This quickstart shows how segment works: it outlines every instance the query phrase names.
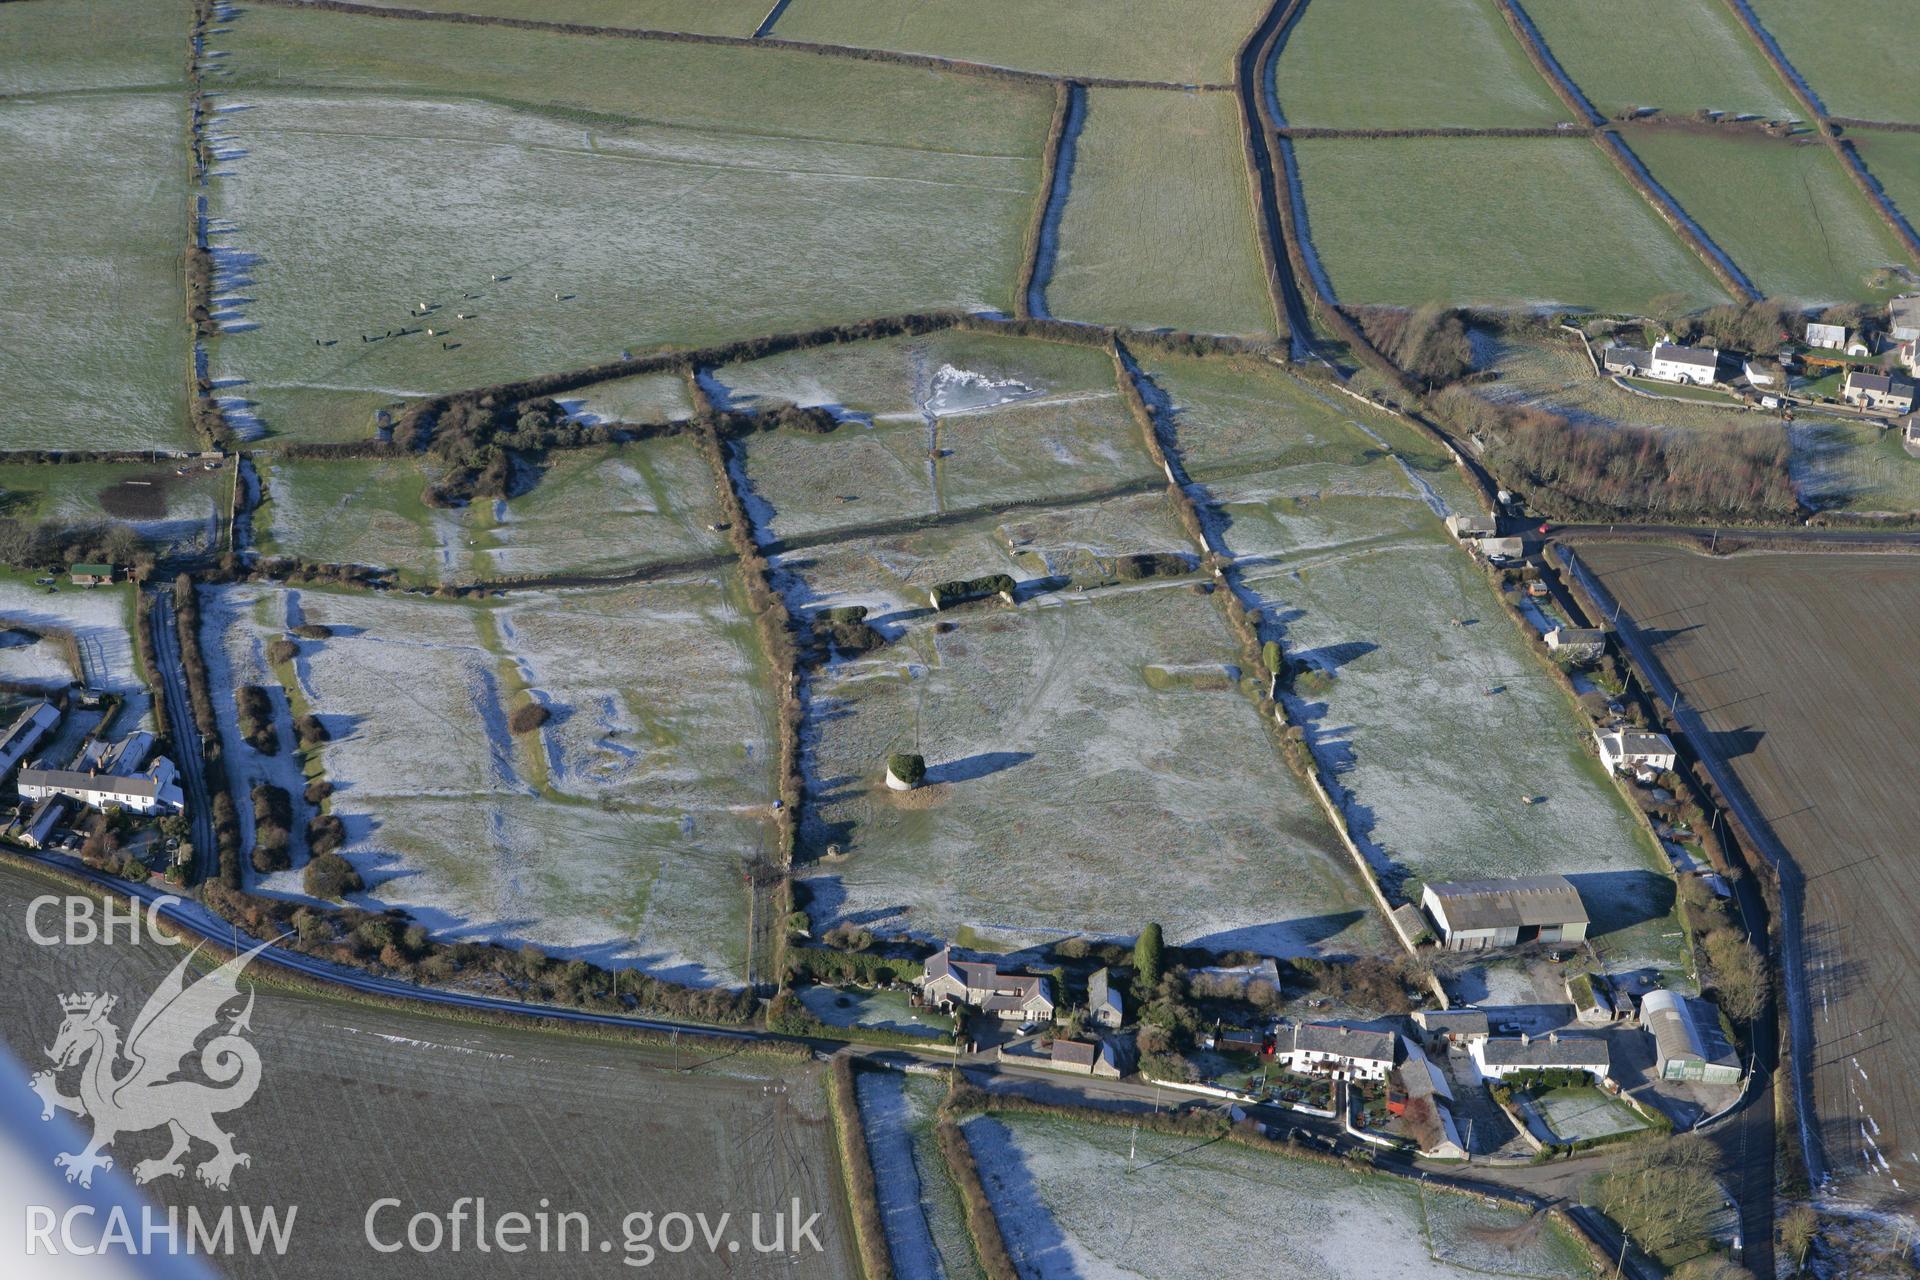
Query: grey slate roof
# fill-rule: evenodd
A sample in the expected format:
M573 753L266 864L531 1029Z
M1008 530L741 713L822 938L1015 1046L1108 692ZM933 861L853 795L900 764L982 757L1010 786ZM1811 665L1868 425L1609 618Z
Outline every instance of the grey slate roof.
M1446 1010L1418 1010L1413 1015L1415 1022L1428 1031L1462 1035L1486 1036L1491 1032L1487 1014L1482 1009L1466 1007Z
M1709 369L1717 369L1718 355L1716 351L1670 344L1658 344L1653 349L1653 356L1657 359Z
M33 786L48 787L64 790L106 793L151 798L157 795L158 785L152 775L130 775L98 774L69 770L52 770L29 768L21 771L18 782L21 787Z
M1433 883L1425 887L1441 901L1449 928L1454 931L1550 925L1589 921L1589 917L1577 890L1565 876L1543 876Z
M1573 1067L1611 1069L1607 1041L1596 1037L1554 1034L1543 1037L1495 1037L1482 1042L1481 1051L1483 1059L1490 1067Z
M1098 1045L1093 1043L1062 1039L1055 1039L1052 1044L1051 1055L1052 1061L1091 1069L1100 1052Z
M1326 1023L1292 1024L1290 1037L1285 1026L1276 1040L1277 1046L1290 1046L1294 1052L1317 1052L1351 1058L1373 1059L1392 1063L1396 1057L1397 1038L1393 1032Z

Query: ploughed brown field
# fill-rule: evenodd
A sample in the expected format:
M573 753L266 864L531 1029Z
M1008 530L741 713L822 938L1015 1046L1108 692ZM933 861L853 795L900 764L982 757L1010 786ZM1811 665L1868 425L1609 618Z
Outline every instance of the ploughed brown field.
M91 1122L43 1124L26 1079L47 1066L63 1020L61 997L80 992L111 993L119 1002L107 1016L126 1040L147 999L188 948L129 942L122 922L111 946L98 941L36 946L29 931L29 902L44 894L57 899L34 917L40 935L60 938L67 888L0 865L0 961L9 977L0 993L0 1167L13 1170L12 1202L64 1209L69 1200L97 1207L94 1229L104 1229L117 1188L137 1233L142 1200L164 1221L168 1208L214 1223L223 1205L295 1213L284 1256L250 1253L235 1217L236 1249L216 1255L204 1274L239 1277L582 1277L656 1274L736 1280L836 1280L856 1274L820 1072L816 1063L707 1047L691 1051L464 1022L324 998L240 978L254 993L248 1038L259 1054L259 1088L249 1102L215 1117L251 1163L235 1170L225 1192L201 1185L194 1171L213 1151L199 1142L182 1158L183 1174L132 1185L139 1162L166 1153L165 1128L123 1133L108 1152L115 1164L83 1192L63 1182L51 1153L76 1150ZM762 1246L789 1232L796 1201L820 1250L801 1237L795 1255L755 1250L754 1212ZM686 1251L673 1214L702 1215L719 1242L710 1248L698 1222ZM489 1243L522 1246L520 1253L477 1247L477 1206L461 1198L484 1199ZM500 1236L494 1229L511 1213L525 1214L533 1234ZM409 1245L410 1218L423 1212L439 1219L440 1242L424 1221ZM239 999L216 1022L223 1032L247 1006ZM194 1052L180 1078L206 1083ZM562 1238L559 1213L586 1214L587 1232L572 1219ZM75 1071L61 1074L61 1093L76 1091ZM450 1216L464 1211L457 1251ZM543 1248L537 1230L544 1211L549 1231Z
M1668 547L1596 543L1578 551L1621 605L1707 734L1703 746L1728 764L1804 879L1804 984L1798 984L1811 1030L1815 1129L1828 1171L1859 1195L1907 1199L1920 1187L1920 1002L1913 997L1920 975L1920 790L1913 773L1920 756L1920 665L1912 660L1913 638L1920 629L1920 559L1902 555L1789 553L1712 558Z

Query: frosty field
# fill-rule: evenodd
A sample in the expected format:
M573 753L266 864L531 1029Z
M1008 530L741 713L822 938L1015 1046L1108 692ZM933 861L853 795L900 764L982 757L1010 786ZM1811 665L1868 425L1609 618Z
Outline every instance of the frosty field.
M1050 596L1014 610L987 606L956 615L945 633L923 622L869 658L839 663L813 680L806 740L811 797L801 838L812 864L806 876L815 921L855 919L880 931L950 938L961 928L1023 943L1074 932L1130 936L1148 919L1162 923L1169 941L1284 955L1371 950L1381 935L1354 872L1313 800L1286 769L1253 706L1237 690L1239 656L1212 604L1186 583ZM888 791L880 778L887 754L917 746L928 762L928 786L903 796Z
M1433 301L1467 305L1534 308L1557 304L1601 310L1636 310L1662 294L1679 294L1697 307L1723 301L1720 288L1701 263L1592 144L1580 138L1303 140L1295 145L1306 202L1308 237L1336 296L1344 303L1410 305Z
M135 589L126 585L88 589L63 585L53 594L32 582L33 574L0 574L0 630L23 626L37 631L46 628L74 632L87 685L118 694L128 699L134 710L122 720L129 725L144 715L146 691L135 660L132 632ZM27 639L13 631L0 646L0 679L64 688L77 678L58 640L51 637L30 643L13 643Z
M1592 1273L1587 1253L1550 1220L1403 1179L1310 1163L1235 1145L1057 1118L1014 1114L977 1116L963 1126L1022 1280L1075 1276L1103 1280L1137 1276L1174 1280L1234 1274L1253 1256L1285 1260L1285 1274L1304 1280L1360 1280L1383 1275L1431 1280L1461 1280L1480 1275L1578 1280Z
M223 37L236 85L215 126L231 154L212 190L218 242L242 302L218 344L213 365L267 430L306 435L366 432L350 412L297 421L301 391L406 393L477 385L610 359L624 350L764 333L917 308L1010 306L1050 103L1037 92L890 66L834 62L804 55L505 31L488 27L407 24L408 43L393 45L394 24L330 14L250 10ZM594 191L592 201L552 200L552 191Z
M261 459L266 501L253 517L261 551L330 563L356 563L395 569L403 582L472 581L516 576L577 574L611 576L667 561L726 553L725 536L708 528L722 518L712 473L691 440L671 438L624 445L549 452L536 487L512 500L481 500L460 509L432 508L420 500L432 464L419 458L358 460Z
M331 638L304 642L292 669L297 695L333 733L321 756L351 840L345 852L368 879L372 899L406 908L441 934L516 940L696 982L730 982L737 976L746 935L739 866L761 848L771 790L769 703L760 686L749 625L718 581L694 577L621 589L516 594L477 605L356 594L238 587L219 593L237 680L264 676L246 663L263 638L301 621L333 627ZM509 733L507 711L527 700L547 705L552 717L535 736Z
M1264 9L1259 0L1216 0L1208 5L1204 22L1176 0L1150 0L1129 4L1121 17L1097 0L1055 0L1040 9L1018 0L925 0L908 6L877 0L801 0L782 10L771 34L779 38L829 42L929 54L1060 74L1190 82L1225 82L1232 77L1231 61L1238 43L1258 25Z
M896 1276L903 1280L978 1280L983 1276L968 1234L961 1201L948 1176L933 1133L937 1111L945 1093L944 1081L926 1076L870 1070L856 1076L857 1098L878 1188L879 1205Z
M1594 920L1592 934L1605 950L1667 948L1654 937L1673 907L1674 888L1656 854L1586 746L1579 719L1501 610L1481 572L1429 518L1423 527L1399 539L1366 538L1344 548L1320 548L1310 561L1279 560L1246 571L1291 660L1309 667L1287 698L1291 717L1304 725L1321 766L1347 791L1346 807L1357 838L1386 873L1426 881L1563 873L1580 889ZM1275 518L1291 526L1292 514L1277 509Z
M9 193L7 232L0 252L0 382L9 388L9 411L0 434L0 448L197 448L185 416L190 340L181 265L187 233L187 192L181 146L187 122L183 94L84 94L47 100L0 100L0 189ZM34 5L8 5L6 10L31 10Z
M1338 490L1400 494L1410 486L1364 481L1354 490L1355 480L1340 473L1366 468L1370 477L1387 468L1418 479L1413 487L1429 490L1452 511L1476 510L1482 501L1442 447L1399 418L1256 359L1224 360L1152 355L1143 360L1147 391L1190 477L1199 481L1277 467L1301 475L1322 474ZM1382 462L1382 453L1391 450L1400 463ZM1300 486L1301 493L1314 487L1311 481Z
M779 432L751 436L736 447L761 536L783 539L955 511L1095 493L1152 480L1159 475L1114 380L1112 361L1097 349L942 334L906 342L833 349L831 361L812 366L771 361L719 371L717 379L736 403L778 400L842 406L850 415L836 431L825 435Z
M1920 123L1920 88L1907 73L1915 57L1916 47L1910 16L1894 6L1863 5L1847 9L1841 22L1833 11L1794 0L1748 0L1766 31L1778 42L1787 60L1809 83L1816 98L1829 113L1871 119Z
M1370 4L1362 0L1313 0L1290 31L1273 66L1273 86L1285 124L1353 128L1549 125L1568 118L1565 108L1530 64L1491 0L1395 0Z
M1196 562L1196 551L1164 489L1076 506L1026 508L1004 515L990 513L964 523L824 542L781 554L777 560L791 605L801 611L860 604L870 609L868 622L889 634L928 613L928 589L940 582L1004 573L1016 580L1023 594L1113 580L1118 556L1142 553L1176 554Z
M1236 103L1228 94L1175 95L1149 90L1094 89L1088 92L1085 124L1076 141L1067 202L1058 230L1058 255L1045 291L1047 311L1059 317L1144 328L1172 328L1204 333L1271 334L1276 324L1265 280L1245 174Z
M536 19L555 22L743 36L752 35L769 8L759 0L362 0L376 5L429 11Z

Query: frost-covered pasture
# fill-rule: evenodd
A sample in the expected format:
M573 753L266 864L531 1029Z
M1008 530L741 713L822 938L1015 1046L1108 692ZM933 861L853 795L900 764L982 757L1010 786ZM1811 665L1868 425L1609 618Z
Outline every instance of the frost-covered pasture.
M1021 596L1112 579L1116 558L1141 553L1175 554L1195 563L1197 556L1164 489L1074 506L1025 508L1005 514L989 514L967 522L811 545L783 553L776 559L790 605L803 613L829 607L866 606L869 623L888 632L927 616L929 588L940 582L1004 573L1016 580Z
M713 475L691 440L671 438L621 445L549 452L532 487L510 499L479 499L462 508L435 508L421 500L434 472L431 462L422 458L324 459L261 458L267 502L253 517L263 550L328 563L364 563L397 571L403 581L436 583L540 575L617 575L662 562L724 553L724 536L710 528L722 518Z
M1413 877L1423 881L1563 873L1580 888L1603 946L1629 948L1621 958L1652 958L1671 949L1656 937L1673 907L1674 889L1661 861L1587 746L1583 722L1522 641L1481 571L1429 517L1422 526L1388 538L1349 525L1354 541L1317 546L1303 556L1279 555L1248 570L1248 585L1292 661L1305 668L1287 699L1290 716L1303 724L1321 765L1341 787L1352 826L1388 878ZM1403 506L1381 503L1380 531L1392 532ZM1616 935L1636 925L1650 926L1629 939Z
M763 849L771 793L770 709L755 663L749 624L719 579L690 578L613 590L522 593L477 604L355 593L233 587L260 596L228 624L228 649L247 650L257 635L308 622L331 628L328 638L302 641L293 667L297 695L330 730L321 758L334 791L329 803L349 829L345 853L368 880L370 899L407 909L440 934L521 942L695 982L736 981L746 936L740 866ZM547 706L551 717L535 733L513 733L509 712L529 701Z
M1228 1143L1051 1117L977 1115L962 1126L1022 1280L1117 1280L1133 1276L1167 1280L1206 1280L1243 1271L1248 1257L1272 1259L1279 1273L1298 1280L1367 1280L1384 1275L1419 1280L1464 1280L1481 1275L1573 1280L1592 1274L1586 1251L1546 1216L1397 1178L1271 1154Z
M217 120L220 139L235 157L221 166L211 194L237 302L215 347L213 368L266 430L297 435L367 431L367 423L295 414L315 392L338 397L479 385L616 358L623 350L779 331L929 307L973 308L1006 305L1037 168L1023 147L971 155L873 139L843 142L757 131L745 121L720 127L658 115L644 97L588 124L467 98L421 98L399 83L393 96L251 89ZM552 199L565 191L592 191L593 199Z
M1281 762L1270 730L1238 687L1240 658L1213 603L1187 581L1049 595L1018 606L977 605L944 616L948 632L924 620L903 638L863 659L842 661L811 681L805 760L812 790L802 835L815 922L854 921L882 930L950 939L960 930L1022 943L1079 931L1129 937L1149 920L1161 922L1170 941L1287 955L1371 950L1380 933L1353 868L1312 798ZM918 750L928 761L928 785L904 795L886 790L882 777L887 754Z
M188 200L180 147L186 124L183 94L85 94L76 96L0 101L0 190L7 193L7 217L0 252L0 379L8 388L8 412L0 432L0 448L197 448L186 420L184 388L189 342L181 268Z
M0 629L6 643L0 644L0 679L62 689L80 678L90 687L116 693L136 704L136 711L121 722L129 725L145 712L146 687L136 665L132 633L135 588L128 585L88 588L70 586L63 576L52 594L29 578L9 575L0 578ZM60 634L72 633L82 670L76 673ZM35 632L43 637L33 641L25 632Z

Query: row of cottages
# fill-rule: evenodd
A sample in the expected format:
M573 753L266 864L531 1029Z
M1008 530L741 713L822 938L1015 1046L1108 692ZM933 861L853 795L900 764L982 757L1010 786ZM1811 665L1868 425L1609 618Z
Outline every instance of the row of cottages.
M1608 1041L1599 1037L1552 1032L1545 1036L1489 1037L1470 1044L1468 1051L1481 1075L1486 1078L1501 1079L1514 1074L1542 1070L1581 1070L1591 1076L1597 1085L1611 1081L1611 1067Z
M1650 349L1618 346L1608 346L1601 351L1600 362L1607 373L1644 377L1679 384L1710 386L1718 380L1720 353L1717 349L1689 347L1662 341Z
M17 789L23 800L43 800L53 797L69 798L96 809L122 808L141 814L175 812L183 807L184 799L175 765L167 758L162 756L138 773L120 774L103 772L97 769L77 770L25 768L20 771Z
M1654 1039L1657 1074L1661 1079L1719 1084L1739 1084L1743 1075L1739 1059L1720 1027L1716 1010L1709 1004L1663 988L1646 994L1641 1005L1641 1025Z
M1899 414L1911 413L1914 407L1916 387L1914 382L1894 375L1850 370L1842 382L1841 399L1849 405L1866 410Z
M1398 1037L1394 1032L1332 1023L1283 1023L1275 1030L1273 1055L1278 1063L1299 1074L1332 1074L1354 1079L1384 1081L1395 1065Z
M918 985L925 1003L947 1014L966 1007L1009 1021L1051 1022L1056 1007L1047 980L1036 975L1003 973L992 963L955 959L949 946L929 959Z
M1564 875L1427 883L1422 894L1422 907L1435 924L1445 950L1479 950L1537 942L1578 942L1585 939L1590 918L1576 888Z
M1629 772L1644 780L1672 770L1676 765L1677 754L1670 739L1662 734L1626 728L1596 729L1594 737L1600 760L1610 772Z

